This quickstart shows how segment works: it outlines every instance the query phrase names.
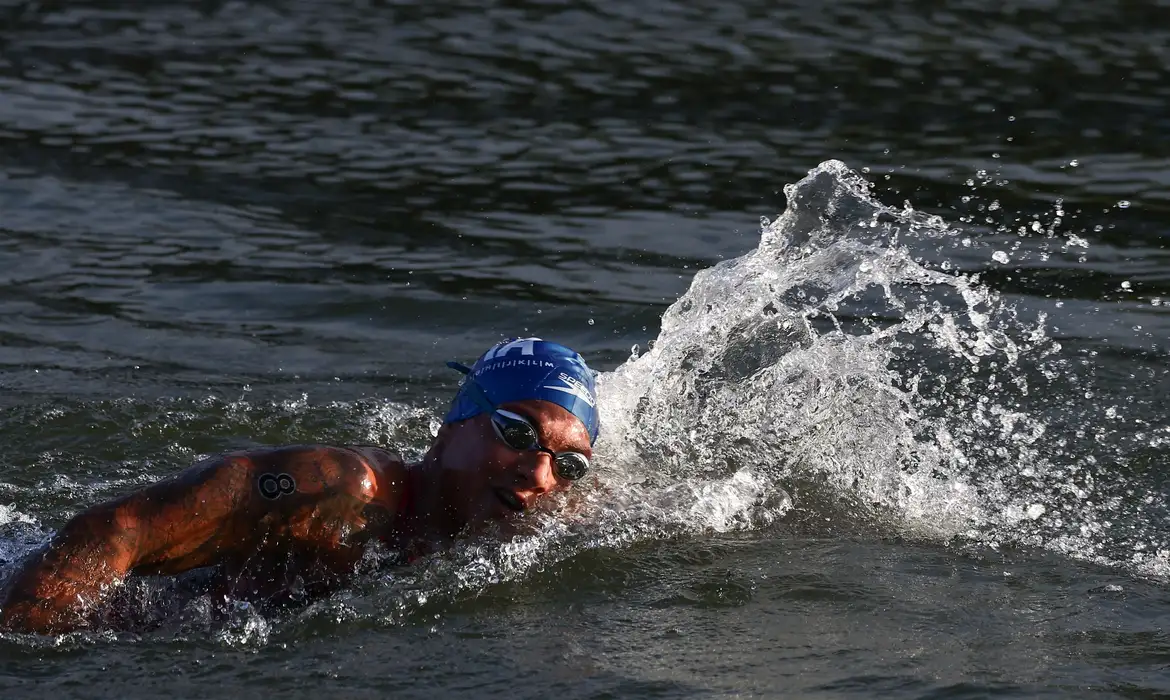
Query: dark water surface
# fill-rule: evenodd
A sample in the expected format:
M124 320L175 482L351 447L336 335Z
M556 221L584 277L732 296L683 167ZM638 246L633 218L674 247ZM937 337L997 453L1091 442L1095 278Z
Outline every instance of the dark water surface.
M384 568L330 599L280 616L190 594L174 582L134 581L118 594L140 619L138 626L48 639L0 636L0 690L5 696L568 697L1162 697L1170 692L1170 527L1168 516L1170 300L1170 6L1164 2L527 2L2 0L0 18L0 555L3 571L78 510L229 448L292 441L373 441L419 455L455 384L442 361L472 358L500 337L532 333L577 347L603 375L602 487L581 494L585 508L504 543L475 542L407 571Z

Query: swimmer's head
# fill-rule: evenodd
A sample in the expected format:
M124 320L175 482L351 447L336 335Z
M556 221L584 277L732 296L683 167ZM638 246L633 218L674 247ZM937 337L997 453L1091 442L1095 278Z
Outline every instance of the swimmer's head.
M444 423L452 423L468 419L485 412L489 407L517 401L542 400L561 406L579 420L586 429L591 444L597 440L600 424L596 401L594 373L578 353L560 344L535 338L524 338L504 341L492 347L469 368L453 363L448 363L469 376L455 397Z
M439 528L451 534L484 521L503 521L538 506L547 496L567 490L589 472L593 445L600 430L593 373L576 352L564 346L532 337L501 342L482 355L471 368L452 362L447 364L467 374L427 455L441 501Z

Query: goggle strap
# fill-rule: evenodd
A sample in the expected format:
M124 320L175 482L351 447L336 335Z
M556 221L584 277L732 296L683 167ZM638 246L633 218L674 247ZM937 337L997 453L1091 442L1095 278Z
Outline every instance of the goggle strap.
M465 375L469 375L472 370L467 366L455 361L447 361L446 364L447 367L457 370Z

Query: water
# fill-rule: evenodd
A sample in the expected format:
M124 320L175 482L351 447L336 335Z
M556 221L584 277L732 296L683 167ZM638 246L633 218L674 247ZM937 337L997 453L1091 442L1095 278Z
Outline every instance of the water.
M457 380L442 361L469 360L501 336L528 332L574 345L603 371L599 484L576 490L557 516L532 518L515 538L469 542L407 570L384 566L375 550L354 587L283 616L200 596L182 581L134 581L118 593L123 625L59 638L0 637L0 687L8 697L48 693L79 697L233 694L564 697L1153 697L1170 692L1168 482L1167 212L1168 8L1160 3L877 3L859 0L805 6L758 2L631 3L159 2L0 2L0 416L0 572L80 509L229 448L295 441L374 441L418 457Z

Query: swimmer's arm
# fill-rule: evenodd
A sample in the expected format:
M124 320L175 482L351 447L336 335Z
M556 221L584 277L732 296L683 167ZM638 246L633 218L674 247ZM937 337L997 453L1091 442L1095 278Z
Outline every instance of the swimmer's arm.
M199 566L198 559L188 556L205 547L225 525L241 500L235 492L245 487L248 479L218 460L195 466L174 478L88 509L70 519L42 550L33 555L12 578L0 603L0 628L41 634L60 633L86 627L93 609L124 576L147 557L166 560L167 549L173 555L186 553L190 563Z
M341 497L370 501L372 474L366 461L349 450L330 448L303 448L261 453L227 456L196 465L176 477L111 502L96 506L70 519L43 550L32 557L14 577L0 603L0 628L39 633L58 633L85 627L96 604L130 572L145 574L172 574L218 563L238 552L255 550L264 534L263 520L277 518L295 506ZM259 480L266 475L279 472L292 476L296 483L296 497L269 499L260 495Z

